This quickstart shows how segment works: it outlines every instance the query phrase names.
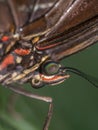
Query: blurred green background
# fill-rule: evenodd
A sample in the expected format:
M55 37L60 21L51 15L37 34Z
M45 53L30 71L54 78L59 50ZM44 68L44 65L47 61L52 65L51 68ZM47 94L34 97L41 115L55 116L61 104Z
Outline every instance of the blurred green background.
M71 74L71 77L63 83L59 85L55 86L47 86L43 88L36 90L30 87L30 85L25 85L25 87L33 93L35 93L46 96L49 96L53 98L54 106L54 112L52 120L50 125L49 130L98 130L98 89L92 86L89 82L74 74ZM15 96L15 94L9 90L3 87L0 87L0 130L42 130L42 125L48 109L48 103L31 99L23 96ZM96 44L81 52L71 56L63 60L62 63L66 66L73 67L79 69L84 72L98 78L98 44Z

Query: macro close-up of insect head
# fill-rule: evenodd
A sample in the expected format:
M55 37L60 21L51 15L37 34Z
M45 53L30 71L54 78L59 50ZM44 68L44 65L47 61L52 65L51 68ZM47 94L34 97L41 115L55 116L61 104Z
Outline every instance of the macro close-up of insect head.
M98 0L0 0L0 130L68 130L98 130L98 71L98 60L97 62L98 53Z

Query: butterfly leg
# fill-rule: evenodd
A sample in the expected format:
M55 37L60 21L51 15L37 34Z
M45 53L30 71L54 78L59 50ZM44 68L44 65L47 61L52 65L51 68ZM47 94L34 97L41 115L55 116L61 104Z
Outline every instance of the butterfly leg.
M40 100L46 102L50 103L49 104L49 109L48 110L47 117L45 118L44 127L43 125L43 130L48 130L50 122L52 117L53 111L53 107L52 98L51 97L41 96L36 94L32 94L32 93L20 87L15 87L10 85L6 87L18 94L23 95L30 98Z

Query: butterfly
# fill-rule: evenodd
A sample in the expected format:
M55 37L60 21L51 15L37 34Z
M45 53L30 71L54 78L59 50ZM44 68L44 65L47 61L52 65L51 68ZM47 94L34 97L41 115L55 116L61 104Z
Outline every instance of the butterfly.
M46 0L48 1L42 0L1 0L0 3L0 83L15 92L26 96L47 102L49 102L49 109L48 113L47 118L43 127L44 130L48 130L48 129L52 115L52 111L53 107L52 98L50 97L44 97L37 95L31 93L20 87L15 86L15 84L21 84L30 83L32 87L36 88L40 88L46 85L53 85L58 84L64 81L70 77L69 71L75 73L83 77L93 84L96 88L98 86L85 74L77 69L70 67L66 67L60 63L61 60L86 48L92 45L98 41L98 0Z

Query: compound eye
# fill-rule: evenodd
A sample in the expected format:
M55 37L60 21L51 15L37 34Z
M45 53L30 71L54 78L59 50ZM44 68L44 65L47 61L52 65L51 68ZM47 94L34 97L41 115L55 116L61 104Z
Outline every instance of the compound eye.
M57 74L59 71L60 65L58 63L51 61L49 61L45 63L42 65L42 72L47 75L48 75L48 76Z

